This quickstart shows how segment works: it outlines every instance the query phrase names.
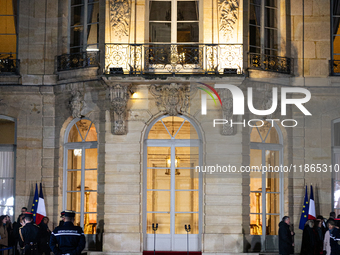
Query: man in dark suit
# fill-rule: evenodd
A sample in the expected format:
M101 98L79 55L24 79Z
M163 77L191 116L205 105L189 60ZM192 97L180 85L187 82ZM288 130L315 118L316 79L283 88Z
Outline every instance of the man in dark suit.
M294 253L294 245L293 238L294 234L290 229L290 220L289 216L284 216L279 224L279 254L284 255L288 255Z

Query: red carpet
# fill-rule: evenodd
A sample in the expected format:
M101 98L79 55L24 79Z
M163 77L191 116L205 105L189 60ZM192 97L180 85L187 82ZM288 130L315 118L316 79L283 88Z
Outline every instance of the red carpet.
M187 251L156 251L155 254L158 255L187 255ZM143 251L143 255L152 255L155 253L152 251ZM189 252L189 255L200 255L203 253L199 252Z

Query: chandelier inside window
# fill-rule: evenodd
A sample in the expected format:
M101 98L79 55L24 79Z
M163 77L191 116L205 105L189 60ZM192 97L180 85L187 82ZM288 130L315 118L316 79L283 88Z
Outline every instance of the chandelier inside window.
M165 174L166 175L170 175L171 173L171 156L169 155L166 159L166 165L168 169L166 169ZM180 162L180 159L177 155L175 158L175 168L177 168L178 167ZM175 175L180 175L180 173L178 169L175 170Z

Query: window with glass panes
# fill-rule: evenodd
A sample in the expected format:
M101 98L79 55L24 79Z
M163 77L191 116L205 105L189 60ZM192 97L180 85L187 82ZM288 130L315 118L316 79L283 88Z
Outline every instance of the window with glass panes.
M200 251L200 240L202 216L202 182L198 174L194 174L195 166L200 165L200 153L201 143L196 129L189 120L182 116L164 116L152 125L145 143L144 186L144 222L143 231L146 236L144 250L154 250L153 224L158 224L157 235L159 239L155 248L159 250L178 251L184 251L187 247L185 242L181 242L187 233L184 226L190 226L191 230L188 238L189 246L191 251Z
M333 177L332 175L333 183L333 210L338 216L340 213L340 161L340 119L338 119L333 121L332 129L333 129L332 147L333 159Z
M279 22L278 18L279 6L279 0L250 0L249 25L249 52L254 53L270 55L278 55L278 28Z
M267 167L267 169L278 167L282 164L282 154L283 148L281 139L277 130L271 123L265 121L261 122L260 121L255 124L259 127L253 127L250 136L250 166L253 171L250 172L250 235L261 235L265 241L266 236L278 235L278 225L282 216L282 209L283 203L282 199L283 193L283 177L281 172L272 172L268 171L264 174L262 173L263 167Z
M15 120L11 118L6 116L0 115L0 215L10 215L13 220L14 212L15 184L15 169L16 147L16 124Z
M169 1L153 0L149 2L149 41L153 43L161 42L166 43L199 42L199 1L185 1L175 0Z
M17 12L18 0L0 0L0 59L6 58L11 59L16 59L17 49Z
M67 128L66 132L64 150L64 177L63 210L72 210L76 212L75 225L83 227L85 234L95 234L97 226L97 160L98 156L97 145L97 133L93 122L87 119L74 119Z
M83 52L91 50L98 50L99 34L99 0L70 0L70 28L69 45L69 49L70 53Z
M331 29L332 37L331 39L333 43L331 44L332 50L332 60L340 60L340 31L339 27L340 21L340 1L338 0L332 0L331 3Z

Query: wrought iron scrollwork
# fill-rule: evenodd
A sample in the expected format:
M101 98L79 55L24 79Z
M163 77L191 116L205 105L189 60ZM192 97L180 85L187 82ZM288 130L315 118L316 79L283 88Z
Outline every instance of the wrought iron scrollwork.
M0 58L0 74L19 74L19 66L20 60L16 59L8 58Z
M144 70L153 71L157 72L158 70L167 72L172 73L184 72L189 69L193 72L197 70L203 70L203 47L199 45L149 45L144 47L145 63Z
M331 60L330 63L330 69L331 69L330 71L331 75L336 76L340 75L340 60Z
M263 54L249 53L249 68L252 69L257 69L261 70L270 71L287 74L290 74L292 70L292 62L290 58Z
M81 52L79 53L65 54L58 56L57 57L57 71L61 71L77 69L89 67L98 67L99 65L99 52Z
M118 67L122 68L125 74L178 74L223 74L225 68L236 70L236 74L242 74L243 70L243 46L239 44L192 44L188 45L184 44L106 44L106 51L105 55L106 63L106 72L110 74L110 68L114 68Z

